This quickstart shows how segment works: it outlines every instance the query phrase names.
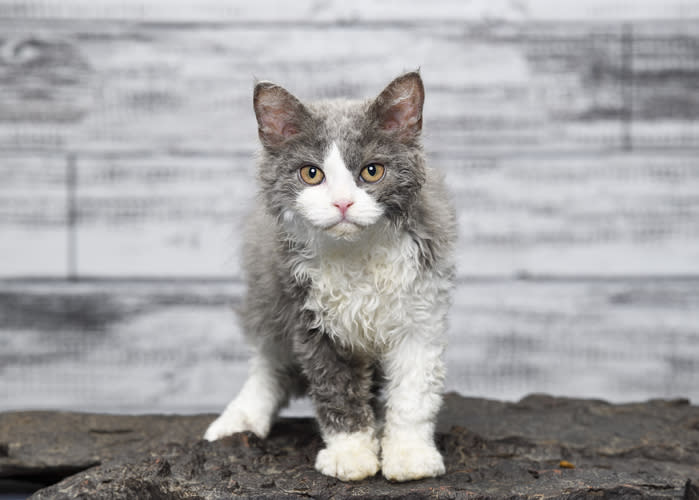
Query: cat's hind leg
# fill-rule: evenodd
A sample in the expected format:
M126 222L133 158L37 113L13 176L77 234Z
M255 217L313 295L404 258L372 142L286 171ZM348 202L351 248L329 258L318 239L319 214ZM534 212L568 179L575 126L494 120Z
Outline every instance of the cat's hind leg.
M250 431L262 438L266 437L279 410L288 403L289 397L298 392L301 384L299 379L300 375L283 357L283 353L272 350L259 350L251 360L249 375L237 397L231 401L222 413L208 428L203 438L212 441L231 435L237 432Z

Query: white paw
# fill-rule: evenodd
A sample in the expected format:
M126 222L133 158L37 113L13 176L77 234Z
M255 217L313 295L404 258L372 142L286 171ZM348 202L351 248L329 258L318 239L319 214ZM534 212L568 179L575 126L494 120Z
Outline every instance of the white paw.
M258 416L257 418L248 415L238 408L233 407L229 407L209 426L204 435L204 439L208 441L214 441L231 435L239 432L250 431L261 438L265 438L269 431L271 424L269 417Z
M382 448L382 474L386 479L394 481L406 481L438 476L445 473L443 458L433 443L407 440L397 441L390 441L384 440Z
M373 432L346 433L336 434L326 439L327 447L319 452L314 467L323 474L334 477L344 481L355 481L373 476L379 471L378 442L373 436Z

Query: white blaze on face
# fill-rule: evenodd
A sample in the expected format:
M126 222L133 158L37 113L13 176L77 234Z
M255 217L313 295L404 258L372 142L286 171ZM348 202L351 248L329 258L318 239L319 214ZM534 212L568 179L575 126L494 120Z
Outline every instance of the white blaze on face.
M369 226L377 222L383 213L383 209L374 198L358 185L358 181L346 166L337 144L333 142L326 155L321 168L325 175L324 181L320 184L312 186L305 186L298 195L296 202L296 207L299 213L313 225L327 231L337 237L349 237L356 233L363 227ZM345 209L345 215L340 207Z
M351 173L346 166L337 145L334 141L324 160L322 168L326 176L326 183L332 202L346 201L353 202L356 190L358 189Z

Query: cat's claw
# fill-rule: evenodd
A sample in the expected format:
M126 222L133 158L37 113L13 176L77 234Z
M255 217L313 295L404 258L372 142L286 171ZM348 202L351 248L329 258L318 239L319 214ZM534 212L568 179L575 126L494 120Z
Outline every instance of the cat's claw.
M375 439L366 440L363 435L359 440L352 433L341 439L333 439L329 445L318 453L314 467L323 474L337 478L343 481L355 481L373 476L379 471L378 444Z
M214 441L234 434L239 432L250 431L261 438L265 438L269 432L270 424L263 419L254 419L250 418L241 411L237 410L235 411L227 410L210 424L204 435L204 439L208 441Z
M389 442L383 441L381 472L385 478L392 481L407 481L442 475L446 472L442 456L432 443L398 442Z

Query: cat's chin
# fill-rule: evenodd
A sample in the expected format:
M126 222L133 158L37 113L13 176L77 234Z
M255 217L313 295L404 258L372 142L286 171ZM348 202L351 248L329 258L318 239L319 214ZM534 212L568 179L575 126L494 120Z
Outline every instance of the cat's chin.
M357 224L347 221L342 221L338 223L331 226L325 230L328 234L338 239L348 240L351 241L356 239L363 228Z

